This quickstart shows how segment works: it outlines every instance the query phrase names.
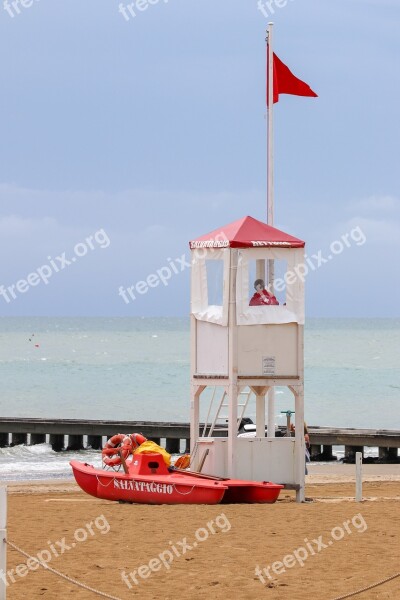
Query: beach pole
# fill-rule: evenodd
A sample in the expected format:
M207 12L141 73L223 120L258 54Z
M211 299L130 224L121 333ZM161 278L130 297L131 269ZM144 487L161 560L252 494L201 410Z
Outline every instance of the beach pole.
M268 47L267 58L268 56L267 71L267 160L267 224L274 227L274 142L273 119L273 80L274 76L273 49L273 22L268 22L267 36L266 38ZM274 260L268 260L268 290L273 294L274 276Z
M362 500L362 453L357 451L355 460L356 468L356 502L361 502Z
M6 600L6 589L7 585L6 580L7 573L6 562L6 544L5 540L7 539L7 490L6 486L1 486L0 489L0 600Z
M273 22L268 23L267 35L268 53L267 52L268 59L267 70L268 74L267 81L267 96L268 100L267 105L267 223L273 227L274 221L274 190L273 137L273 53Z
M274 226L274 175L273 152L273 23L269 21L268 26L266 40L268 45L267 84L267 96L268 100L267 105L267 222L269 226ZM275 389L272 385L268 393L268 404L267 435L268 438L275 437ZM268 290L273 294L274 274L274 260L268 260Z

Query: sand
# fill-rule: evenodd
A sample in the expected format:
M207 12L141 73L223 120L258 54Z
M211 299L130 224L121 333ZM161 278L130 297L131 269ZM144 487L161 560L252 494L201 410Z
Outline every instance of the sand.
M280 501L272 505L163 506L123 505L94 499L84 494L71 481L9 485L8 514L8 539L33 556L40 551L51 567L103 592L124 600L132 598L164 600L212 598L216 600L228 598L282 600L330 600L400 572L400 465L366 465L364 470L363 503L354 503L354 465L311 465L306 492L309 503L295 504L293 492L282 492ZM27 560L9 548L6 567L14 572L8 576L7 600L78 598L83 600L101 597L74 585L43 569L15 568ZM354 597L361 600L386 600L400 598L400 577Z

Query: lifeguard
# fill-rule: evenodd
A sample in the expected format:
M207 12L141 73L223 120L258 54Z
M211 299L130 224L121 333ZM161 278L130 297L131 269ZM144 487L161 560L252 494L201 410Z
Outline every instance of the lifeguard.
M249 306L279 305L279 303L275 296L266 290L264 281L261 279L257 279L254 284L255 292L250 301Z

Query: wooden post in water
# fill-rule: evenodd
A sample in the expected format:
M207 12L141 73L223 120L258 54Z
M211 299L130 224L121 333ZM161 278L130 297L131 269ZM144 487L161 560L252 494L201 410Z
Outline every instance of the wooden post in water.
M84 449L83 440L83 435L78 435L74 434L68 436L68 445L67 450L73 450L77 451L82 450Z
M27 433L12 433L11 438L11 444L12 446L21 445L26 445L27 443Z
M6 560L6 544L5 540L7 539L7 488L1 485L0 490L0 600L6 600L6 590L7 584L6 579L7 575Z
M180 439L174 438L167 438L166 441L166 449L168 453L173 454L179 454L180 452Z
M46 442L46 435L41 433L32 433L30 436L30 445L32 445L41 444Z
M50 434L49 442L51 445L53 450L57 452L58 452L64 449L64 435L62 434Z
M102 436L96 435L88 435L88 446L95 450L101 450L103 446L102 440Z

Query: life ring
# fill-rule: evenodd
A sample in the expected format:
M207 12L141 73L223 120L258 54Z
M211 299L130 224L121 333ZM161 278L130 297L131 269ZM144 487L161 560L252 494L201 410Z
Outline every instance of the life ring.
M178 468L183 470L188 468L190 465L190 455L188 454L184 454L186 455L179 456L174 465L175 468Z
M116 434L107 441L102 451L102 456L104 464L112 467L121 465L122 459L126 460L132 451L133 445L131 438L124 434Z
M132 452L133 452L142 444L147 441L147 437L146 439L142 434L136 433L134 433L129 436L131 440L133 448Z

